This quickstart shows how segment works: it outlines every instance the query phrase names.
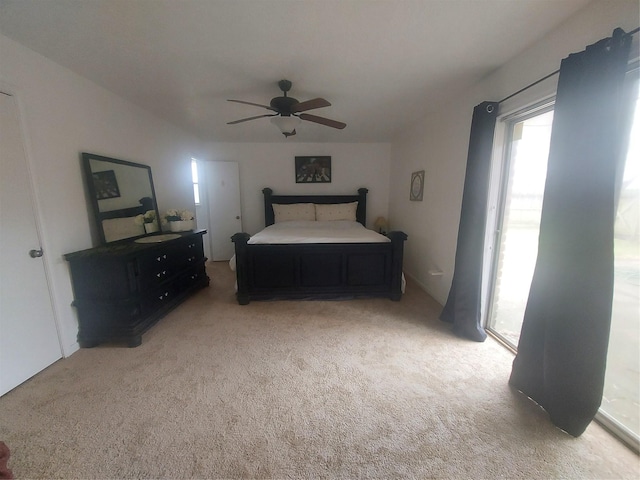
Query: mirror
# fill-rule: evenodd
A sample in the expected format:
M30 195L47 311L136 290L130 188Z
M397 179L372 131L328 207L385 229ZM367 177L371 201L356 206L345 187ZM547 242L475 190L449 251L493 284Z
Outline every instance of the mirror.
M98 233L102 244L127 239L136 238L159 231L160 220L150 166L88 153L82 153L82 159L86 183L94 214Z

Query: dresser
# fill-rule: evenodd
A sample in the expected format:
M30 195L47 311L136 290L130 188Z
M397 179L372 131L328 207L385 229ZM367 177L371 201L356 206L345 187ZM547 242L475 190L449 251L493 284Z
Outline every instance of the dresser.
M140 346L142 339L142 334L170 311L196 291L209 285L209 279L205 270L206 259L203 248L203 236L207 230L172 234L172 239L160 242L138 243L134 241L121 242L67 254L63 257L69 262L74 295L74 305L77 310L79 324L78 341L81 347L92 347L104 342L123 342L130 347Z

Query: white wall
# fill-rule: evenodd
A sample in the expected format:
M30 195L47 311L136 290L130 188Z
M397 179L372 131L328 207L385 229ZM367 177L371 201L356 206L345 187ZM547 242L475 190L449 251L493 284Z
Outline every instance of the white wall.
M150 165L161 212L169 207L194 209L190 174L190 158L201 156L203 144L194 137L149 114L128 102L0 34L0 86L17 97L26 129L27 155L34 179L46 268L51 279L55 312L60 329L64 354L68 355L77 349L77 318L71 304L73 297L68 268L62 254L95 246L90 231L90 208L85 195L79 154L84 151Z
M264 228L264 206L262 188L271 187L275 194L357 194L357 188L368 187L367 218L367 226L371 227L377 216L388 216L390 160L390 145L382 143L364 144L324 143L277 143L213 143L208 146L209 155L198 159L204 161L233 161L239 163L242 217L243 230L251 235ZM295 184L294 165L294 156L328 155L332 157L332 183L304 184ZM274 135L279 135L278 131L274 129Z
M559 68L561 60L571 53L583 50L585 46L611 35L614 28L619 26L628 31L638 27L639 3L635 0L603 0L594 2L474 87L453 99L440 110L430 115L393 143L390 177L390 194L389 219L393 227L405 231L410 238L405 246L405 272L416 279L440 303L445 304L452 279L472 111L474 106L485 100L497 101ZM410 202L408 193L411 172L425 169L425 189L423 202ZM535 91L530 91L501 106L501 112L532 101ZM538 87L534 95L543 95L552 92L557 81L556 76ZM429 269L441 269L445 274L440 277L428 275Z

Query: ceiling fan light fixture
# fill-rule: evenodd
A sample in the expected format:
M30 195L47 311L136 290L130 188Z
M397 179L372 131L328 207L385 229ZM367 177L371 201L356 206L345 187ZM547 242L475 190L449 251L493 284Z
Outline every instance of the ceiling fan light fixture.
M301 122L301 119L295 116L276 116L270 119L271 123L277 126L280 130L285 136L290 135Z

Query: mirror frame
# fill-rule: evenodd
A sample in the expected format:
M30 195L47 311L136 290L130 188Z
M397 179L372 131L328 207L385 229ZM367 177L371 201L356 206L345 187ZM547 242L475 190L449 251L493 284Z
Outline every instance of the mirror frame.
M101 245L119 242L124 242L151 235L146 233L142 234L110 241L106 240L105 232L103 226L102 220L110 218L121 218L111 212L121 212L126 211L134 215L122 215L125 217L138 215L134 211L139 208L142 213L143 205L102 212L101 213L94 181L93 171L91 167L91 160L97 160L103 162L112 163L146 170L148 176L153 204L153 209L156 213L158 229L158 233L162 232L161 223L152 175L151 168L147 165L137 163L103 156L90 153L82 152L82 162L86 186L94 217L95 223Z

